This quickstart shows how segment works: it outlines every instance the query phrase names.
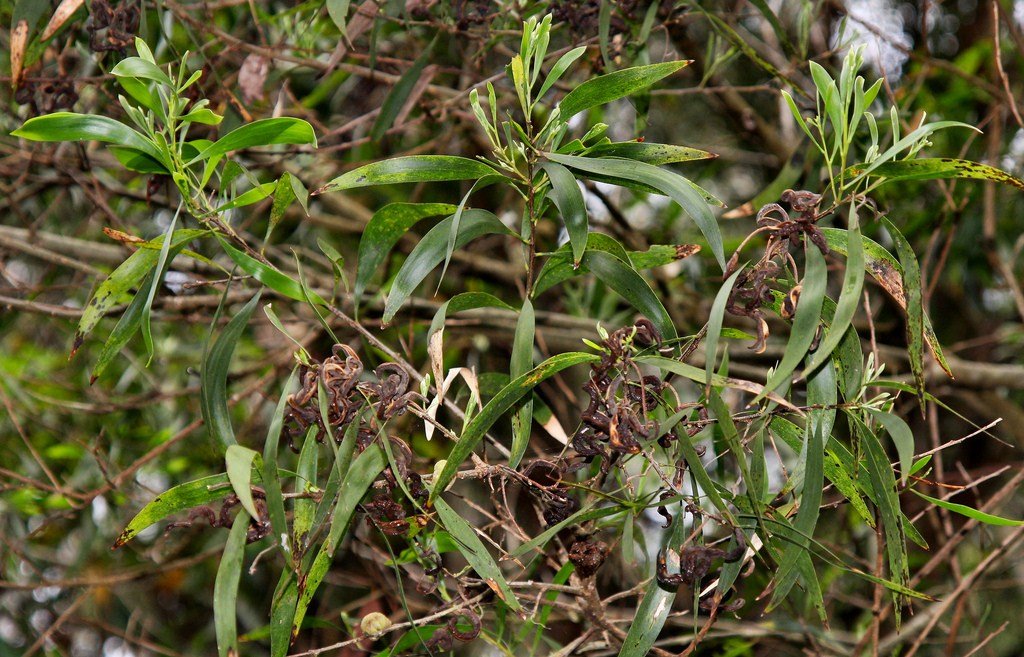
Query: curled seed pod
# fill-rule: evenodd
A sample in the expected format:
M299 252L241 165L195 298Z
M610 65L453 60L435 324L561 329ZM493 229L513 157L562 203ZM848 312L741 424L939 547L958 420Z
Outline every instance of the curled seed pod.
M582 578L592 577L605 561L608 551L607 545L601 541L597 541L590 539L584 539L574 542L569 551L569 560L575 567L577 574Z

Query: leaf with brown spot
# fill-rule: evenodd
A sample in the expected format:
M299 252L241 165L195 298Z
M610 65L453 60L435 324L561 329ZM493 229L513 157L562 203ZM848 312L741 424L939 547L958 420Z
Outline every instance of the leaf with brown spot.
M61 4L57 7L40 37L40 41L45 41L51 38L67 21L84 3L84 0L62 0Z
M992 166L968 160L945 158L922 158L918 159L886 163L877 166L870 172L870 176L886 178L885 182L943 179L973 179L988 180L1010 185L1024 191L1024 181L1007 172ZM866 167L859 165L848 169L847 174L851 176L860 175Z

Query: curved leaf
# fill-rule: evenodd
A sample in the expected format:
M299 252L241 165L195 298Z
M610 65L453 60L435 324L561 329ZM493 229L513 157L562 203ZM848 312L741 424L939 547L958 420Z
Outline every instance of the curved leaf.
M587 150L586 155L592 157L616 157L639 161L653 165L661 165L689 161L718 158L717 154L684 146L648 142L628 141L599 144Z
M444 491L454 478L461 464L477 446L491 426L520 399L537 385L548 378L569 367L580 364L598 362L599 356L580 352L567 352L551 357L527 373L511 381L494 396L467 425L460 438L453 448L440 472L436 475L429 501L435 500Z
M29 119L10 135L36 141L50 142L65 141L80 141L91 140L123 146L140 152L169 167L166 158L156 146L140 133L120 122L104 116L59 112Z
M251 491L252 473L262 471L262 465L260 455L251 449L234 444L227 447L225 458L227 475L235 494L243 508L254 518L259 518L260 514L255 506Z
M456 206L442 203L392 203L375 212L363 231L359 244L356 276L353 292L354 298L358 301L361 297L374 273L403 234L422 219L434 216L449 215L455 212Z
M521 612L522 608L494 559L476 534L474 528L440 497L434 499L434 507L443 526L457 543L460 551L480 578L494 585L496 594L511 610Z
M864 257L860 229L855 207L851 207L848 235L853 239L848 239L847 263L841 292L827 332L800 377L806 377L826 361L843 339L860 304L864 278Z
M722 270L726 270L721 233L714 217L709 208L705 198L695 185L680 175L639 161L616 158L591 158L547 153L545 157L569 167L586 172L626 179L655 188L675 201L691 216L702 232Z
M348 189L379 185L420 182L432 182L476 179L497 173L495 169L482 162L457 156L439 155L423 155L393 158L365 165L337 177L315 192L317 194Z
M552 162L547 162L540 165L547 174L551 184L551 196L561 216L568 235L573 255L574 265L578 267L587 246L588 238L588 218L584 198L575 177L562 165Z
M644 89L665 77L674 73L689 64L688 59L629 68L593 78L582 83L566 95L558 105L561 119L567 121L576 114L591 108L605 104Z
M305 615L307 607L330 567L334 554L346 532L357 505L363 498L373 481L386 465L386 459L383 451L378 444L372 444L353 461L340 486L328 534L300 583L294 617L292 621L292 637L296 635Z
M886 178L886 182L960 178L988 180L1010 185L1024 190L1024 181L1007 172L992 166L968 160L945 158L921 158L896 162L890 162L876 166L868 175ZM849 175L859 175L867 169L863 164L848 168Z
M147 528L169 516L195 507L205 505L226 497L233 492L226 473L221 473L178 485L160 494L139 511L116 539L113 548L121 547ZM257 471L252 473L253 481L259 481L261 474Z
M528 298L523 303L517 323L510 360L510 378L515 379L533 368L533 353L536 329L534 308ZM533 424L533 407L532 394L521 405L512 418L513 435L508 467L517 468L528 446Z
M316 145L316 138L312 126L304 120L287 117L261 119L241 126L231 131L198 153L188 164L225 155L230 152L252 147L280 144L309 144Z
M235 440L227 403L227 375L234 348L238 341L259 301L261 294L257 292L228 324L218 337L204 358L201 375L201 405L204 422L212 438L225 447L234 446ZM254 518L259 516L253 511L249 512Z
M448 246L448 237L454 217L448 217L437 224L422 238L410 254L399 271L388 293L382 320L384 324L389 323L400 308L428 274L442 262ZM515 235L492 212L476 209L464 211L455 245L456 249L463 247L470 241L486 234L503 234Z
M214 623L219 657L233 656L238 654L238 645L236 611L237 592L243 563L247 531L249 523L249 516L245 511L241 511L235 516L215 578L214 595Z
M600 251L594 251L585 253L583 261L593 274L602 282L612 289L652 322L666 340L673 340L678 337L674 324L666 309L649 285L634 269L617 258Z
M727 279L716 295L710 311L705 338L705 364L706 386L710 387L715 370L717 358L717 348L724 319L725 309L736 279L744 269L742 265Z
M808 241L805 248L806 263L800 296L789 339L781 361L776 367L765 386L766 391L776 389L788 381L813 342L821 319L821 311L827 283L827 267L824 257L819 249ZM764 396L763 392L758 399Z
M938 506L983 523L996 526L1011 526L1015 527L1024 526L1024 520L1015 520L989 514L965 505L958 504L928 496L913 489L911 489L913 493L929 502Z

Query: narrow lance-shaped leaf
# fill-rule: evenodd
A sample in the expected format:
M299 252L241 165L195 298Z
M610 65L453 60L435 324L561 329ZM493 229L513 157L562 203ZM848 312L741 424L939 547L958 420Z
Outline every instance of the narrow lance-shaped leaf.
M281 547L285 548L285 539L288 531L286 515L277 464L278 447L283 426L285 410L289 394L289 389L295 374L294 370L283 387L269 425L264 446L263 459L263 485L265 492L269 518L274 537Z
M689 64L688 60L682 60L629 68L587 80L575 88L564 97L558 106L562 120L566 121L582 111L614 101L646 88Z
M988 180L1010 185L1024 190L1024 181L1007 172L992 166L968 160L944 158L921 158L896 162L890 162L876 166L870 173L871 176L886 178L887 182L958 178ZM848 174L854 176L859 175L867 169L863 164L848 168Z
M599 279L623 298L643 315L650 319L666 340L674 340L677 336L674 324L666 309L649 285L631 266L604 252L595 251L585 253L583 261L586 265Z
M573 256L574 265L578 267L587 247L588 219L586 207L583 195L575 178L568 169L561 165L553 162L542 163L542 168L547 174L551 184L551 197L560 214L568 234Z
M439 155L423 155L394 158L362 166L337 177L315 192L316 194L370 186L404 183L472 180L497 173L495 169L482 162L457 156Z
M496 594L512 611L521 611L522 607L509 586L497 564L477 535L473 527L439 496L434 501L434 507L444 527L457 542L461 553L480 577L496 588Z
M830 324L827 332L800 377L806 377L826 361L843 339L860 304L864 278L864 265L863 246L855 204L850 209L848 235L849 233L846 270L844 274L843 286Z
M563 370L574 365L597 362L599 356L580 352L568 352L551 357L530 371L510 382L495 395L468 424L446 460L445 464L435 478L430 497L430 502L437 498L454 478L461 464L477 446L491 426L520 399L543 381Z
M205 505L227 497L232 491L227 474L218 474L178 485L160 494L139 511L118 537L113 546L115 548L121 547L147 528L167 517L195 507ZM254 477L258 479L260 473L254 473Z
M717 359L717 349L723 323L726 306L736 280L745 267L740 266L725 282L716 295L711 308L705 336L706 386L709 390L715 370L715 366Z
M510 361L510 378L514 379L524 374L533 368L533 351L535 335L535 316L532 303L527 298L524 302L518 318ZM513 435L509 467L516 469L527 449L532 430L533 418L533 397L528 395L513 416L512 423Z
M236 613L236 604L239 581L242 569L249 516L244 510L236 514L217 572L214 590L214 621L219 657L233 656L238 654L238 647Z
M615 177L636 182L656 189L678 203L695 222L708 242L712 252L723 271L726 268L721 234L717 223L708 206L706 199L690 181L677 174L639 161L616 158L593 158L547 153L545 158L583 172Z
M785 550L775 578L776 583L769 609L775 608L787 599L798 575L798 562L802 555L808 555L808 539L812 537L818 518L822 495L824 442L821 431L822 427L819 423L812 431L809 427L805 433L806 439L803 456L804 474L804 485L799 498L800 506L792 526L801 535L797 544L788 546Z
M938 506L983 523L995 526L1008 526L1017 527L1024 526L1024 520L1014 520L986 513L974 508L968 506L931 497L916 490L911 489L914 494L929 502Z
M907 316L906 331L908 342L908 359L914 379L922 415L925 411L924 389L925 385L923 356L924 348L924 321L923 294L920 267L913 249L899 230L886 217L883 221L893 240L903 271L903 286L906 296L906 312Z
M300 588L292 625L292 637L296 635L301 625L310 601L329 570L335 552L347 530L348 526L357 506L376 477L383 469L386 463L385 455L379 445L373 444L359 455L352 463L340 487L331 522L329 533L309 568Z
M815 337L821 317L821 309L827 283L827 269L824 257L818 248L809 242L805 245L806 267L797 309L792 326L791 334L782 359L765 386L765 390L774 390L787 382L807 352Z
M588 149L585 154L590 157L616 157L639 161L653 165L660 165L699 160L717 158L717 154L684 146L647 142L629 141L598 144Z
M100 284L84 309L78 325L72 350L72 357L86 337L106 314L120 302L123 296L133 288L138 287L141 280L152 270L159 256L159 248L163 241L163 235L142 245L123 262ZM209 231L197 229L176 230L172 238L171 249L182 247L189 242L206 234Z
M861 240L864 251L864 268L903 310L907 308L907 296L903 282L903 268L889 252L868 237L862 236ZM935 360L947 375L953 378L953 374L941 348L929 318L926 313L923 318L924 337ZM830 249L844 255L848 255L848 233L844 230L824 227L820 229Z
M167 167L171 166L166 157L151 141L138 132L123 123L107 117L66 112L59 112L29 119L18 129L12 132L12 136L28 139L34 141L54 142L63 141L84 141L91 140L128 147L143 153Z
M291 641L291 629L298 597L298 588L295 574L288 568L282 570L280 579L272 601L270 623L271 657L285 657Z
M388 294L382 321L385 324L389 323L400 308L429 273L441 263L447 250L448 238L453 218L448 217L432 228L419 242L410 254L396 276ZM514 235L497 217L488 211L472 209L464 212L459 232L456 239L455 248L461 248L470 241L486 234L505 234Z
M906 483L912 465L914 449L914 436L912 431L905 421L894 414L869 408L867 412L883 426L892 439L896 447L898 456L902 483Z
M201 376L201 406L204 422L210 435L224 448L236 443L227 403L227 375L234 349L259 301L261 293L257 293L228 324L215 341L204 359Z
M644 595L636 609L634 619L630 626L619 653L619 657L646 657L656 641L668 617L677 594L677 590L664 590L659 584L657 578L653 577L647 585ZM683 540L683 514L681 507L674 515L668 542L664 549L678 550Z
M312 126L304 120L286 117L262 119L241 126L228 133L200 152L187 163L189 164L225 155L232 151L253 147L281 144L307 144L316 145L316 138Z
M355 299L359 300L377 269L401 237L414 225L425 218L452 214L456 209L455 205L438 203L392 203L375 212L363 231L359 244L356 278L353 291Z

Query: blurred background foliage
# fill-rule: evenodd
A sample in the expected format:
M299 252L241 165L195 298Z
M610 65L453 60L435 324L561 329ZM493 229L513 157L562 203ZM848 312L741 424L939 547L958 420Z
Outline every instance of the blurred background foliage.
M808 59L835 71L850 44L864 43L868 82L884 74L883 96L900 107L905 131L929 119L963 121L983 131L946 130L933 136L927 154L986 162L1020 177L1024 172L1024 125L1015 99L1024 98L1024 4L1018 1L896 2L885 0L681 3L602 0L531 2L436 0L323 2L94 0L78 4L46 39L58 2L0 2L4 60L0 130L5 136L31 116L64 109L121 117L110 70L142 36L162 62L183 56L203 73L198 92L226 117L218 132L270 115L300 117L314 125L320 147L286 147L239 156L255 181L267 182L289 171L312 190L359 164L389 156L435 153L473 157L490 151L467 103L469 89L489 79L512 104L503 66L516 51L523 19L548 12L555 17L551 52L589 47L559 91L602 72L682 57L694 62L650 91L590 112L588 124L605 121L613 138L680 144L715 152L714 160L679 165L681 171L727 203L720 225L730 254L752 229L754 212L788 188L822 191L822 164L785 107L780 89L812 91ZM150 531L115 553L109 547L135 512L167 487L223 470L221 450L200 426L198 366L223 289L218 269L179 257L154 305L155 356L149 363L139 339L93 384L89 375L116 314L69 359L78 316L99 281L131 252L116 232L149 239L164 232L176 205L168 180L125 172L108 152L89 143L33 144L0 136L0 631L0 655L212 655L211 591L225 532L204 528ZM1003 419L983 433L934 456L931 494L944 497L953 485L971 487L955 500L1010 517L1024 516L1020 446L1024 444L1024 262L1024 194L1011 186L965 180L898 183L881 188L875 197L913 245L922 265L926 305L958 378L928 368L929 390L957 412L931 406L923 419L910 395L897 406L924 451ZM880 625L877 654L1018 655L1024 643L1018 614L1024 603L1019 529L983 527L905 496L905 510L932 549L909 551L915 588L952 604L919 606L897 633L890 619ZM357 239L374 211L390 201L451 201L467 191L456 182L314 196L307 215L295 204L271 227L271 199L236 212L232 225L250 235L271 234L264 255L293 274L297 258L313 288L345 291L353 279ZM747 655L847 654L871 628L872 586L846 580L828 563L818 562L831 625L807 624L795 605L720 619L698 654ZM360 320L414 363L426 363L425 331L440 300L461 291L485 291L513 301L524 282L518 254L499 238L483 238L455 256L435 298L436 274L387 329L380 328L381 302L368 300ZM232 418L239 441L258 449L296 348L258 312L236 351L229 384ZM343 641L367 612L401 615L390 567L333 572L293 653ZM701 242L693 224L664 199L588 182L591 225L639 251L652 244ZM539 343L551 353L581 349L580 337L597 338L595 322L614 327L632 323L633 313L589 276L547 293L537 305ZM683 336L700 331L722 279L708 249L653 273L653 285ZM505 372L515 317L479 312L448 323L445 365ZM866 284L866 309L854 321L892 376L910 382L902 313L876 285ZM245 654L259 654L275 578L260 568L242 578L237 613ZM873 535L841 508L822 517L818 539L867 571L874 567ZM319 358L329 355L331 342L303 306L273 298L274 308L291 336ZM570 432L579 410L579 380L545 382L539 393ZM730 372L761 381L784 345L774 331L765 354L731 350ZM475 194L473 204L518 222L518 200L496 186ZM646 565L631 560L601 574L604 594L636 585ZM579 635L572 608L558 613L544 655ZM676 652L690 641L695 621L682 614L659 646ZM447 447L410 429L413 451L432 463ZM507 654L498 630L464 649L470 654ZM540 237L552 250L561 240L554 223L543 222ZM863 232L891 248L878 223L862 219ZM336 269L317 247L322 240L345 259ZM367 640L336 651L347 656L372 649ZM251 296L238 285L227 294L231 304ZM596 639L585 654L615 654ZM660 517L637 520L652 537ZM390 257L382 284L403 262ZM384 358L368 347L367 366ZM398 244L406 253L417 241L409 236Z

